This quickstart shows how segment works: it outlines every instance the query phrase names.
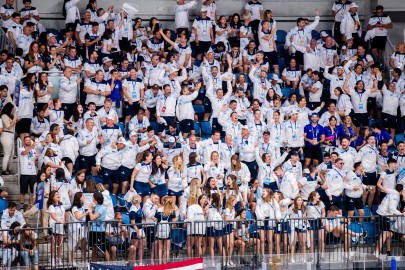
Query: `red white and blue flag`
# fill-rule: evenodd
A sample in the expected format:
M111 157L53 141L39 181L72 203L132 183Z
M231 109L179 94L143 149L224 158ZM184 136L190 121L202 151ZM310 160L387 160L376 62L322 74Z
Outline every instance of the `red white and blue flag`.
M133 267L123 266L109 265L95 264L91 264L90 266L90 270L202 270L203 268L203 258L195 258L197 259L193 259L182 261L174 262L166 264L153 265L145 266L137 266Z

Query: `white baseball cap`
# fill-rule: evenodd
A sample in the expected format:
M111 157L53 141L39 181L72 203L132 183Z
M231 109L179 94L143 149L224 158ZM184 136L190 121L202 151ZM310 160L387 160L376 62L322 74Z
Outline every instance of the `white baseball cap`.
M102 60L103 63L108 63L106 62L114 61L112 59L107 56L108 57L104 57Z
M126 141L124 137L120 137L117 141L117 143L126 144Z
M131 131L129 135L130 137L135 136L139 136L137 132L135 131Z
M320 37L324 37L324 38L329 36L327 32L325 31L321 31L320 35L322 36Z
M293 109L290 114L290 115L294 114L298 114L297 110Z
M360 7L354 2L353 2L350 4L350 8L355 8Z

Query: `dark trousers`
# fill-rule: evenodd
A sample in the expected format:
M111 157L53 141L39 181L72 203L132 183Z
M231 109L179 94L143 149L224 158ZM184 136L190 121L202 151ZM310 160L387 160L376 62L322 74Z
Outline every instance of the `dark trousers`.
M249 162L243 161L243 162L248 168L250 172L251 176L251 178L256 178L257 174L257 162L255 161Z

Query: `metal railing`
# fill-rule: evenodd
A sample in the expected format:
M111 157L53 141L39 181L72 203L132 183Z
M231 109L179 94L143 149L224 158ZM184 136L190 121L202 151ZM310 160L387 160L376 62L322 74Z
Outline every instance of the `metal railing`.
M293 263L305 260L309 262L338 262L354 256L367 256L369 261L378 260L374 255L377 250L382 254L390 250L391 255L402 256L405 239L405 216L394 216L386 219L376 216L371 217L342 217L311 219L307 218L276 220L195 221L124 224L115 221L93 222L73 222L51 225L47 228L29 228L40 237L37 241L38 262L42 266L84 266L91 262L103 262L124 261L129 265L134 265L135 262L147 265L174 261L181 258L202 257L213 262L221 258L220 263L227 264L231 261L237 264L248 266L276 260ZM27 253L20 252L24 243L13 244L2 244L3 266L24 265L27 261ZM17 233L22 234L27 230L20 229ZM375 248L382 242L380 249ZM22 239L15 235L13 239ZM47 239L42 238L48 233ZM2 230L3 237L6 231ZM29 256L32 260L35 256Z

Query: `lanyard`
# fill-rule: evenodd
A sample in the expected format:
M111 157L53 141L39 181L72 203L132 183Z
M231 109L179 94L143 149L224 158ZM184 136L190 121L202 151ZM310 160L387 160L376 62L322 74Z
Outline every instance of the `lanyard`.
M355 74L356 79L355 77L356 81L356 82L360 80L364 81L363 80L363 76L362 78L363 74L359 75ZM361 77L360 78L360 79L357 78Z
M317 140L318 132L319 132L317 128L318 127L312 127L312 131L313 139L316 138ZM315 133L314 131L315 129Z
M361 182L363 182L363 174L358 175L356 172L355 174L359 179L360 177Z
M274 126L276 130L276 133L279 137L281 135L281 124L277 125L276 123ZM278 129L278 125L280 128L280 129Z
M361 103L362 99L363 92L357 92L356 90L356 92L359 97Z
M259 132L259 130L258 126L260 126L260 130L262 128L262 124L261 120L259 124L257 124L255 123L256 130Z
M263 146L262 149L265 153L268 153L268 149L270 145L270 143L267 143L267 147L265 150ZM264 146L264 143L263 144Z
M237 125L235 126L232 122L232 128L234 132L235 135L238 135L238 133L240 130L240 129L239 125ZM235 127L237 127L237 131L236 132Z
M60 110L54 110L56 114L58 119L61 117L62 113L62 111Z
M338 170L334 169L339 175L343 180L344 177L343 176Z
M321 211L319 211L318 207L312 203L309 203L309 206L313 206L317 211L321 216Z
M272 165L266 165L265 169L265 173L266 179L267 177L270 178L272 169L271 166Z
M249 144L248 139L249 141L249 136L245 141L243 137L242 136L242 141L241 142L242 146L247 145Z
M374 152L377 154L378 154L376 149L375 149L369 145L368 144L368 148L369 148Z
M290 122L290 126L292 130L292 133L296 133L297 128L297 124L295 121L294 126L295 126L294 129L291 120Z

